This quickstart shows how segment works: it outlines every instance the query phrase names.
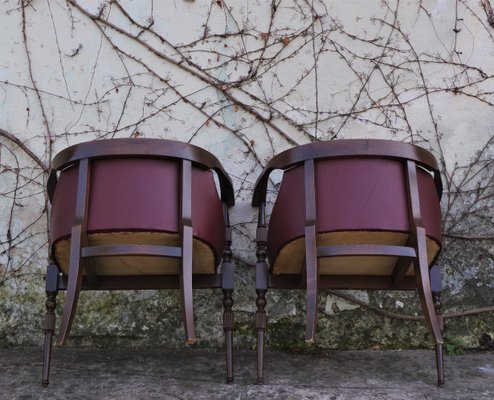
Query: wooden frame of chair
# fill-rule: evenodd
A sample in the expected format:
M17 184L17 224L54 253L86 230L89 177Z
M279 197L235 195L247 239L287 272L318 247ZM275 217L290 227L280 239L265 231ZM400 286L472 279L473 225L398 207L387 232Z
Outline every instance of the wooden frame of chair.
M59 345L66 343L74 317L80 291L87 290L180 289L183 317L187 344L196 342L193 313L192 288L221 288L223 292L223 327L225 335L227 382L233 382L233 265L231 249L231 232L227 208L234 205L234 194L231 180L216 157L205 150L190 144L161 139L111 139L84 143L72 146L57 154L53 161L47 187L50 201L53 200L59 172L74 164L79 165L75 218L71 233L69 274L65 276L54 262L47 266L46 281L46 313L43 326L45 338L42 384L48 386L52 347L52 340L55 328L55 317L56 297L59 290L67 291L58 341ZM88 217L88 202L91 185L91 164L93 160L105 158L121 158L130 157L166 159L176 160L181 165L180 190L181 213L179 226L182 243L180 247L170 246L136 244L93 246L88 245L87 221ZM212 274L192 274L192 251L193 225L191 209L191 173L192 165L206 169L214 170L218 176L225 223L225 248L223 253L220 273ZM146 275L98 276L91 262L92 257L111 257L123 255L156 256L178 258L182 260L179 276L173 275Z
M252 205L259 208L257 235L256 291L257 295L256 329L257 333L257 382L264 383L264 337L267 321L266 310L266 293L269 288L307 289L307 312L305 340L309 343L314 342L317 316L317 294L319 288L334 289L367 289L418 290L427 325L435 342L438 385L444 385L442 338L443 322L441 314L441 282L440 271L436 265L429 270L426 246L426 233L422 222L417 177L417 167L432 173L439 200L442 193L442 184L437 162L431 153L417 146L400 142L380 140L351 139L307 144L292 148L272 158L268 163L256 182L252 201ZM319 160L339 158L380 158L396 160L403 164L407 192L408 216L410 231L408 242L403 246L375 244L353 244L318 246L316 238L316 210L315 163ZM274 275L266 262L267 254L268 227L265 212L268 179L271 172L276 169L286 170L301 165L304 170L305 200L305 268L303 275ZM365 255L397 256L398 260L391 276L321 275L318 268L318 258L330 257L367 256ZM411 259L413 263L415 277L405 275Z

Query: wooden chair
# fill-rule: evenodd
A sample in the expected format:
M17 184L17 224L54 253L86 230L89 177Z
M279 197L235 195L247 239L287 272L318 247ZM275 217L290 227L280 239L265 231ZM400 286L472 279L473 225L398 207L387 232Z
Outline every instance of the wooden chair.
M266 293L268 288L305 288L307 292L306 342L314 342L316 326L317 296L319 288L336 289L378 289L401 290L417 289L427 324L435 343L438 379L438 385L444 385L442 342L442 321L440 311L440 271L435 267L429 271L441 248L441 216L439 202L443 190L436 160L428 151L414 145L382 140L337 140L298 146L283 152L271 159L256 182L252 205L259 208L257 239L256 289L257 295L256 325L258 345L258 382L263 383L264 353L264 332L266 328ZM267 186L270 173L276 168L284 171L280 189L267 225L265 211Z
M192 288L221 288L223 292L225 345L228 383L233 380L232 354L233 328L232 298L233 286L233 269L228 207L234 205L234 194L230 179L218 160L209 152L190 144L158 139L110 139L90 142L74 145L61 152L54 158L48 182L48 192L51 205L50 248L52 263L48 266L46 276L47 310L44 323L45 343L42 384L48 386L52 343L55 324L56 297L59 290L67 290L58 343L65 344L69 334L81 290L180 289L187 344L196 342L193 312ZM221 195L219 199L211 170L215 171L218 177Z

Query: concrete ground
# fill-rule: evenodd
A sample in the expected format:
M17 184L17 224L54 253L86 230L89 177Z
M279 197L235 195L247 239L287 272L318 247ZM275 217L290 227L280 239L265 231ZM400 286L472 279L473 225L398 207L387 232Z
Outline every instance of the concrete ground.
M225 384L224 355L222 351L189 348L180 350L70 347L55 348L52 364L50 387L44 388L40 385L42 350L36 348L0 349L0 399L192 399L196 400L205 399L327 399L331 400L366 399L435 399L494 399L494 352L474 353L458 356L445 356L446 386L440 389L435 385L436 377L433 350L393 351L333 351L322 353L298 353L286 351L268 351L266 355L266 381L264 385L256 385L256 351L235 351L235 383Z

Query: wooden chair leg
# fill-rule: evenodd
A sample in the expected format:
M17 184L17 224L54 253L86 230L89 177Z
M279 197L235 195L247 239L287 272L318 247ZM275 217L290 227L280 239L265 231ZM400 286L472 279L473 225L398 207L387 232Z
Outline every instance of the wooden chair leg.
M195 330L193 307L192 276L192 245L193 239L191 226L184 226L183 230L182 267L180 271L180 288L185 329L186 337L186 343L193 344L197 341Z
M432 295L433 297L436 314L439 320L440 327L442 332L444 332L444 321L441 308L442 304L441 302L442 290L442 284L441 269L436 265L429 269L429 274L431 282Z
M256 314L257 351L257 384L264 384L264 351L265 343L264 338L267 325L267 315L265 309L267 302L266 298L268 277L268 267L265 261L265 249L262 241L258 247L258 261L256 265L256 291L257 295L256 302L257 309Z
M317 303L318 285L317 256L316 241L315 226L306 227L305 237L306 249L305 247L306 255L306 267L307 289L307 307L305 341L308 343L314 343L317 317Z
M233 296L232 298L233 290L231 289L223 289L223 303L224 307L223 320L223 325L225 336L226 363L227 371L227 376L226 383L233 383L233 336L234 318L232 310L233 302Z
M69 272L66 296L60 330L57 342L58 345L62 345L66 344L71 328L75 313L82 284L83 270L81 263L80 248L81 226L74 226L72 230L69 268Z
M264 384L264 346L265 348L264 338L267 322L267 317L265 309L267 302L265 297L267 290L265 289L257 289L256 292L257 292L256 305L257 305L256 318L257 344L257 384Z
M268 285L268 266L266 262L267 254L267 228L265 218L265 203L261 203L259 207L259 216L258 225L256 233L256 241L257 245L256 254L257 258L256 269L256 291L257 295L256 302L257 309L256 314L257 351L257 384L264 384L264 362L265 332L267 325L267 317L265 309L267 303L266 296Z
M441 331L442 332L444 332L444 319L442 313L442 305L441 301L442 291L432 291L432 296L434 301L434 305L436 313L439 323Z
M223 203L224 218L226 226L225 231L225 248L222 256L221 277L221 284L223 292L223 304L224 308L223 319L223 324L225 336L225 346L226 358L227 376L226 383L233 383L233 339L234 317L232 309L233 303L234 275L234 264L232 260L231 241L231 230L229 220L228 207L226 203Z
M442 290L441 269L437 266L435 266L430 269L429 275L431 280L432 295L434 303L434 306L440 329L443 334L444 331L444 321L442 313L442 305L441 300ZM438 385L444 385L444 370L443 351L442 344L436 344L436 362L438 373Z
M443 341L440 322L438 317L433 299L428 264L427 259L425 228L417 227L417 257L414 262L414 266L418 291L427 324L435 342L438 381L437 382L439 386L444 385L443 346Z
M444 373L444 369L443 348L443 343L436 343L435 348L436 357L437 377L438 377L437 384L439 386L444 386L445 382Z
M46 308L46 312L43 327L45 337L44 344L43 368L42 375L42 385L46 387L49 385L49 377L52 349L52 341L55 328L55 319L56 297L58 293L58 268L52 264L48 266L46 276L46 289L47 299L45 304Z

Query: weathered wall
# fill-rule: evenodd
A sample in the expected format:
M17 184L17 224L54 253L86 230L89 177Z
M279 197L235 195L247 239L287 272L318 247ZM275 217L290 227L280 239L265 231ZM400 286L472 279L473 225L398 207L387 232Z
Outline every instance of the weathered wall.
M52 156L66 146L83 141L116 137L159 137L199 144L219 157L234 180L237 204L231 211L236 262L236 345L243 347L253 346L254 289L253 282L255 211L249 204L254 181L268 159L288 147L312 141L345 138L384 138L416 143L432 151L440 161L445 187L442 204L445 244L439 263L444 272L444 309L445 313L494 306L494 167L494 16L489 0L382 1L220 0L131 1L13 0L0 3L0 345L41 344L40 324L44 308L43 275L47 260L47 206L44 185ZM183 340L178 297L174 291L82 294L72 334L72 342L181 345ZM318 342L321 347L401 347L429 345L430 339L422 322L387 319L334 295L321 294ZM302 292L270 292L267 302L270 319L269 343L274 346L299 346L303 338L304 300ZM195 292L196 313L201 344L217 346L221 344L220 293L213 291ZM449 346L475 346L482 333L494 334L494 316L490 312L447 319ZM353 296L391 312L414 314L419 311L415 294L351 292Z

